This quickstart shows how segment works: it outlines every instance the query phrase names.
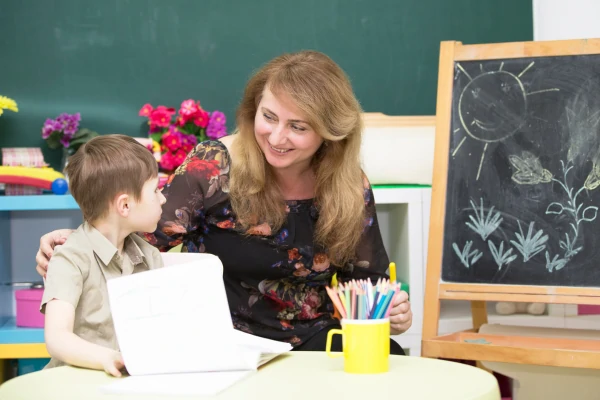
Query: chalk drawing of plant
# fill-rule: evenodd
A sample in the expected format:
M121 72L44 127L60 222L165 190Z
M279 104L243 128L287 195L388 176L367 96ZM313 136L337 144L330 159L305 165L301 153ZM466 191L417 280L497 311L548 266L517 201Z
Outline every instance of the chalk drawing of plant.
M574 188L570 188L566 178L573 166L566 167L565 163L561 159L561 164L563 172L563 180L562 182L554 178L552 180L560 185L566 193L568 200L566 205L559 202L553 202L549 204L546 210L546 214L562 215L564 213L572 218L572 222L570 223L573 233L572 238L567 231L565 234L565 240L560 240L559 245L565 251L564 258L564 263L558 268L553 260L552 267L557 270L564 267L571 258L582 250L583 246L575 247L580 233L580 224L583 222L593 222L597 217L598 207L593 206L589 206L582 210L583 204L578 204L577 199L580 193L586 189L586 185L582 186L574 195ZM554 270L547 265L549 271ZM549 260L549 255L546 259Z
M514 246L523 256L524 262L526 262L540 252L544 250L548 239L548 235L543 235L543 231L541 229L534 234L534 221L531 222L526 237L524 234L519 220L518 223L520 233L516 232L515 234L517 241L512 240L510 241Z
M475 248L472 252L471 249L473 242L471 241L467 241L462 251L459 248L456 243L453 243L453 248L456 253L465 267L468 268L476 262L482 257L483 253L476 249Z
M504 250L504 241L500 242L499 248L496 248L495 244L489 239L488 244L491 253L497 265L499 270L501 269L503 264L508 264L513 261L517 258L517 254L512 254L513 249L509 247L505 253Z
M547 250L545 253L546 261L546 267L549 272L553 272L553 270L559 270L563 268L566 264L568 261L568 259L558 259L559 255L555 255L553 259L551 261L550 259L550 255Z
M486 217L482 199L480 199L480 207L478 210L477 208L472 200L470 200L471 206L476 216L469 215L469 219L473 222L466 222L467 226L480 235L483 240L486 240L489 235L497 229L503 220L500 215L500 212L494 213L494 205L490 208Z

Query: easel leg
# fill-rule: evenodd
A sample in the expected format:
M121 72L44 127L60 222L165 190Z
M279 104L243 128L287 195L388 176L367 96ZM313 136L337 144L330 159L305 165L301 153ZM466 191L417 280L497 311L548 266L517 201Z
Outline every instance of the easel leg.
M484 301L471 301L471 305L472 317L473 327L478 331L481 326L488 323L487 315L486 302Z
M482 325L488 323L486 303L485 301L471 301L471 307L473 327L478 331ZM491 371L487 370L481 363L480 361L476 361L476 366L487 371L491 373Z

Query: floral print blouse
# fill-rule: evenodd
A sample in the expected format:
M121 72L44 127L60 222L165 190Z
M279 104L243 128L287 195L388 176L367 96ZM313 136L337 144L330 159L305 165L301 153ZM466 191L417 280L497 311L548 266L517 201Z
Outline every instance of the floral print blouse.
M267 223L252 227L245 232L239 227L228 197L231 160L226 148L220 141L208 141L199 144L170 178L162 191L167 199L156 233L146 235L146 239L163 251L183 243L183 251L211 253L219 257L224 267L224 281L231 313L235 328L245 332L298 346L329 325L338 324L331 301L325 290L335 271L339 281L370 278L374 282L380 277L385 277L389 262L379 231L371 187L365 178L364 195L367 219L364 233L353 264L335 266L330 263L325 249L316 247L312 240L319 211L312 200L286 201L287 221L279 231L273 233Z

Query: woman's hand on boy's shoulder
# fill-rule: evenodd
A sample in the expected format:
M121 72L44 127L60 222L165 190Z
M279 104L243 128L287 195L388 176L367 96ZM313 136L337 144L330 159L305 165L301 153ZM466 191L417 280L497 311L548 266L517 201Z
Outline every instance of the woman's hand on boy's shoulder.
M36 255L36 264L37 262L36 270L41 276L45 277L47 270L49 261L52 256L55 246L64 244L69 236L74 230L70 229L59 229L43 235L40 239L40 247Z

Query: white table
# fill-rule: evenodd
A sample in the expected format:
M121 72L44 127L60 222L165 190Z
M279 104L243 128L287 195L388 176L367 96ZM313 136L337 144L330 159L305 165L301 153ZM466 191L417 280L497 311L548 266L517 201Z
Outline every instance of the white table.
M376 375L354 375L343 372L343 359L330 359L324 352L291 352L266 364L256 372L217 395L214 399L256 400L273 399L297 400L316 399L349 399L472 400L500 400L499 388L495 377L484 370L458 363L418 357L390 356L390 372ZM9 380L0 386L0 400L99 400L127 400L190 399L194 397L107 395L100 392L99 388L115 380L103 372L69 367L60 367L28 374Z

